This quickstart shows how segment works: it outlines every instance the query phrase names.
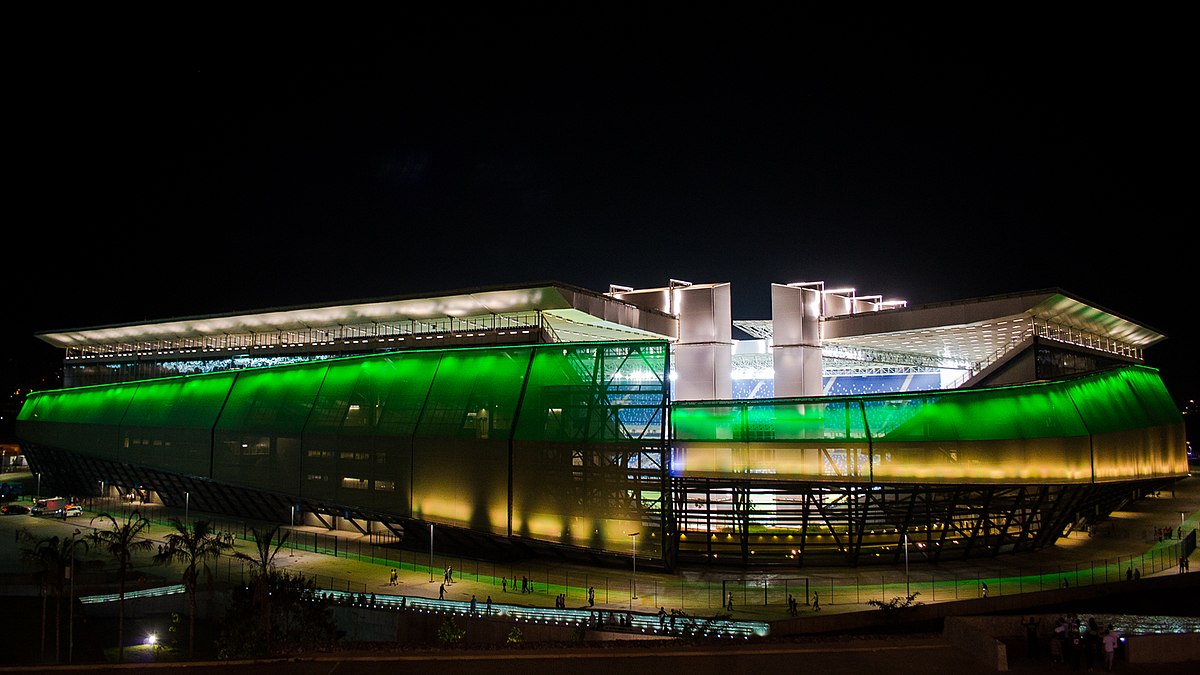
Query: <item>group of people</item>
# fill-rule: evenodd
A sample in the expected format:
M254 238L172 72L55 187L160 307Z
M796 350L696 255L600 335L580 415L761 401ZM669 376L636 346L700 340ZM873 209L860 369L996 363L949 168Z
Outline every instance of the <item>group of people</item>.
M1158 541L1169 540L1172 538L1172 533L1176 531L1172 526L1166 526L1168 527L1155 528L1155 536ZM1179 526L1177 532L1177 538L1182 539L1182 526Z
M614 627L627 628L632 627L633 623L632 614L628 612L619 616L614 612L609 611L607 622L605 618L605 612L602 610L597 612L595 618L588 621L591 627L598 629L602 629L606 627Z
M787 597L788 613L792 616L798 616L798 602L790 592Z
M566 609L566 594L559 594L556 598L555 603L555 607L558 609Z
M1083 619L1071 613L1055 619L1049 642L1049 651L1052 664L1065 664L1075 669L1083 667L1090 671L1102 659L1107 671L1111 672L1121 637L1111 624L1102 629L1094 617ZM1021 622L1026 629L1029 653L1030 658L1036 659L1040 653L1041 638L1038 628L1041 621L1033 616Z
M523 576L521 579L521 594L534 592L533 580ZM507 592L510 584L514 592L516 592L517 586L517 579L515 574L510 583L506 577L501 577L502 587L502 592Z

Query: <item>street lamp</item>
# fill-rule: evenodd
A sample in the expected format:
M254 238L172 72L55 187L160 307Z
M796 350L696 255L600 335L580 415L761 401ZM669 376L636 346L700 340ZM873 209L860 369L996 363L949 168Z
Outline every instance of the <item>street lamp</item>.
M37 476L37 491L34 498L35 502L40 496L40 488L42 473L38 471Z
M633 571L631 600L638 599L636 591L636 537L640 535L640 531L628 534L632 539L633 544L632 555Z
M906 581L906 596L911 596L909 570L909 562L908 558L909 552L909 548L907 532L905 532L903 536L904 540L905 565Z
M188 521L188 517L190 502L190 492L185 491L185 517L184 522L186 523Z
M434 545L433 541L434 535L434 526L432 522L429 526L430 530L430 561L429 565L430 583L432 583L434 579L433 575L434 555Z
M295 524L295 516L296 506L294 503L290 508L291 515L290 516L290 522L292 530L291 535L292 542L291 551L288 557L294 557L294 542L295 534L294 530Z

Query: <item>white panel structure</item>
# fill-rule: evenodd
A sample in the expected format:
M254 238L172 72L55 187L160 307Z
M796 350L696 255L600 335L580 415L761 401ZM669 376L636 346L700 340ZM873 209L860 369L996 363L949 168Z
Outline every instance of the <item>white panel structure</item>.
M730 284L726 283L698 284L673 280L667 288L647 289L614 288L608 295L640 307L661 311L678 317L678 339L674 343L675 400L707 400L732 398L732 317Z
M822 362L820 321L823 292L819 287L793 286L772 284L772 316L774 383L775 397L808 396L818 396L822 394Z
M673 288L673 305L679 317L679 340L676 344L675 368L677 376L675 386L676 400L699 400L728 399L732 397L732 317L730 284L700 284Z

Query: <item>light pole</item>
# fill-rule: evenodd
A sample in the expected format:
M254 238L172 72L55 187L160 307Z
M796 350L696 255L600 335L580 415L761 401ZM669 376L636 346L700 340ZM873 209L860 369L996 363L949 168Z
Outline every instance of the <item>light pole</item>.
M40 488L42 473L38 471L37 476L37 490L34 497L35 503L39 497L40 499Z
M429 565L430 583L432 583L434 579L433 573L434 557L434 544L433 540L434 536L434 527L433 523L430 523L430 561Z
M294 503L291 507L290 526L294 530L295 525L295 516L296 506ZM291 551L288 557L294 557L294 541L295 533L294 532L290 532L292 541Z
M905 532L903 536L904 540L905 565L906 581L906 596L911 596L909 570L908 549L909 549L907 532Z
M184 522L187 523L188 521L188 517L190 502L190 492L185 491L185 517Z
M636 537L640 535L640 531L627 535L632 538L633 545L632 552L633 575L632 580L632 589L631 600L638 599L636 591Z

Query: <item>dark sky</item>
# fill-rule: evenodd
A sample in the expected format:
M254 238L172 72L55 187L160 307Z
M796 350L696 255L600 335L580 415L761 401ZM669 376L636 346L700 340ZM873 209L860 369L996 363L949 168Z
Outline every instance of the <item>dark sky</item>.
M1195 337L1185 328L1195 288L1194 158L1194 49L1188 21L1165 10L1103 14L1090 5L1059 13L983 11L839 15L769 3L677 4L539 3L405 4L388 14L281 11L252 17L234 5L146 10L60 11L12 23L7 96L11 193L7 339L19 353L43 330L554 279L590 288L663 285L668 278L733 283L735 318L769 318L769 283L814 280L922 303L1057 286L1165 332L1171 339L1149 353L1177 396L1193 396Z

